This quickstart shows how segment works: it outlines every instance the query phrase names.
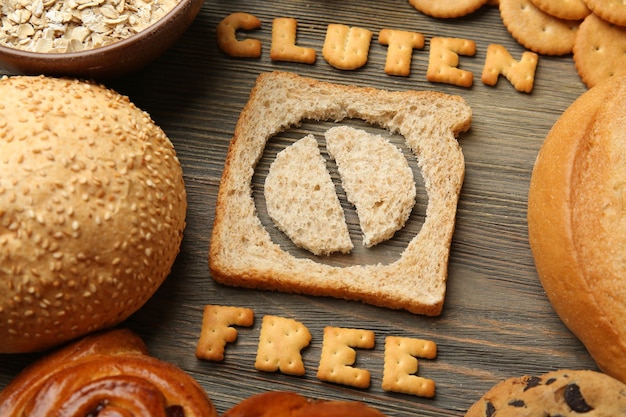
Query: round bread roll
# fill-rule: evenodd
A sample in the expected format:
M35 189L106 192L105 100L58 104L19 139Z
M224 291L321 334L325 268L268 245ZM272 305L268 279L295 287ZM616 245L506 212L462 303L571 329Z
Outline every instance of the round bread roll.
M126 97L97 84L75 80L44 77L15 76L0 79L0 341L0 353L11 353L40 351L93 331L120 323L144 304L166 278L179 251L184 227L187 204L181 167L171 142L147 114L136 107Z
M561 319L583 343L599 367L606 373L626 383L626 261L626 76L615 76L589 90L576 100L562 115L548 134L536 160L529 189L528 216L529 240L539 277L548 297Z
M386 417L383 413L368 405L358 401L324 400L305 397L297 393L288 391L266 391L246 398L225 412L221 417L343 417L348 416L371 417Z

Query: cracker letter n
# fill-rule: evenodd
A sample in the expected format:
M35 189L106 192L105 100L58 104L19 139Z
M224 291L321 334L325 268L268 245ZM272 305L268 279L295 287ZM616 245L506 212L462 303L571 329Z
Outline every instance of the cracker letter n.
M327 28L327 32L323 48L323 55L326 61L333 67L343 70L353 70L362 67L367 62L372 32L366 29L338 24L329 24Z
M272 41L270 53L270 58L275 61L285 61L312 64L316 61L316 54L315 49L298 46L296 44L297 20L292 18L277 18L273 20L272 33Z
M262 371L270 372L274 372L278 370L285 374L301 376L305 374L305 368L301 356L300 351L309 344L311 337L309 330L301 323L294 320L270 315L266 315L263 319L259 340L255 364L255 368Z
M430 44L431 48L429 56L429 63L426 76L427 80L433 82L447 83L464 87L470 87L473 82L473 74L468 71L462 70L457 67L459 63L459 55L472 56L475 54L476 48L474 41L457 38L448 38L432 37Z
M384 365L382 387L386 391L390 391L414 395L422 397L433 397L435 394L435 384L432 380L415 375L418 369L418 361L416 357L432 359L436 357L437 353L437 347L434 342L426 340L407 338L392 336L387 336L385 344L385 348Z
M356 347L366 349L374 348L375 338L373 331L365 330L340 328L328 326L324 330L323 344L317 376L321 380L334 383L353 386L359 388L367 388L370 383L370 375L369 371L352 367L356 359L356 351L351 347Z
M261 26L261 21L251 14L240 12L235 12L226 17L218 24L216 32L218 45L219 49L230 56L245 58L258 58L261 54L261 40L248 38L243 40L238 40L236 36L236 31L240 29L249 30L256 29Z
M389 29L382 29L379 33L379 43L383 45L388 45L388 51L384 70L388 75L409 76L410 72L412 53L414 49L420 49L424 47L424 36L420 33L397 30Z
M529 93L533 90L535 72L538 61L538 55L533 52L527 51L523 53L520 61L516 61L509 53L504 46L497 44L492 44L488 46L487 53L481 79L484 84L493 86L498 82L499 73L503 75L509 80L517 91Z
M226 343L231 343L235 341L237 337L237 330L230 325L247 326L253 325L254 315L253 310L246 308L225 306L207 305L204 310L200 337L197 344L196 351L196 358L214 361L220 361L224 359L224 351Z

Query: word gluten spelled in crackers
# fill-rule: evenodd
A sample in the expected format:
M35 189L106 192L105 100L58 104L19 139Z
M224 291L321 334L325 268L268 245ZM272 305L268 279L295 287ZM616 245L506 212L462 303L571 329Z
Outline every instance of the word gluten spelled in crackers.
M281 372L288 375L301 376L305 374L305 368L300 351L311 342L311 335L307 327L295 320L271 315L263 316L254 368L267 372ZM356 352L354 348L365 349L373 349L375 342L375 333L369 330L327 326L324 330L321 355L316 377L322 381L361 388L368 388L370 384L370 371L352 366L356 361ZM433 341L405 337L389 336L385 338L383 379L381 386L383 390L431 398L435 396L435 384L433 380L418 376L418 358L433 359L437 356L437 345ZM212 361L223 361L226 344L235 342L237 338L237 331L233 326L252 326L254 319L254 311L248 308L229 306L207 305L204 310L201 330L195 353L197 358Z
M459 56L473 56L476 52L475 41L459 38L432 37L430 44L429 60L426 77L428 81L470 87L473 83L473 73L459 68ZM343 70L355 70L366 64L373 35L368 29L347 26L342 24L328 24L322 54L327 63L336 68ZM499 75L503 75L514 87L517 91L528 93L532 91L538 56L535 52L525 51L518 62L502 45L493 44L488 47L481 79L484 84L493 86L497 83ZM224 18L218 25L216 33L219 48L228 56L240 58L260 58L262 45L260 40L249 37L238 38L239 31L248 31L261 28L261 21L253 15L242 12L235 12ZM378 42L388 48L384 70L389 76L409 76L413 51L424 47L425 39L421 33L385 28L378 33ZM270 60L311 64L315 63L317 56L316 49L296 45L297 20L291 18L275 18L273 21L270 54Z

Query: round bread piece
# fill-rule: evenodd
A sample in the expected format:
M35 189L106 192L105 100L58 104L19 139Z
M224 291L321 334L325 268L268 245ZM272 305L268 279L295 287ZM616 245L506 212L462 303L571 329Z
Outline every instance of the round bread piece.
M589 370L557 370L538 376L525 376L509 378L497 384L469 409L464 417L529 416L549 416L570 417L587 416L591 417L612 416L620 416L626 414L626 385L619 381L605 374Z
M126 319L149 299L169 273L181 243L187 204L181 167L171 142L147 114L136 107L127 98L96 84L75 80L40 77L15 76L0 79L0 341L0 354L43 350L98 329L112 326Z
M626 278L624 271L626 256L626 76L615 76L593 87L581 96L564 112L548 134L536 160L529 189L528 215L529 240L539 277L548 297L561 319L584 344L600 368L607 374L626 382Z

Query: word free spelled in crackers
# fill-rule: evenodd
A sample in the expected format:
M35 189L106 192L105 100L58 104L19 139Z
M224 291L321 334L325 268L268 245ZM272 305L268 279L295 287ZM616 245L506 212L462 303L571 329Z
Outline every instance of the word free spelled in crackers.
M337 24L329 24L323 46L322 55L328 64L340 70L354 70L366 65L373 34L368 29ZM473 74L469 71L459 68L459 56L473 56L476 52L475 42L466 39L435 37L431 39L427 74L427 81L451 84L463 87L471 87L473 83ZM495 85L500 74L509 80L516 90L527 93L532 91L538 59L537 53L527 51L523 53L522 60L518 61L501 45L495 44L496 48L488 47L482 78L485 85ZM262 22L253 15L242 12L235 12L225 17L218 25L216 33L219 48L229 56L239 58L259 58L262 52L262 43L257 39L246 37L239 39L238 34L242 31L249 31L261 28ZM387 47L387 55L384 72L393 76L410 76L412 51L424 48L425 40L422 33L385 28L378 33L378 43ZM292 18L274 18L272 26L272 36L270 58L274 61L286 61L313 65L316 61L316 49L296 45L297 21Z
M279 371L287 375L302 376L306 371L301 352L310 342L312 337L306 326L296 320L270 315L263 316L254 368L270 373ZM375 345L375 333L369 330L346 328L327 326L324 330L322 348L316 377L322 381L361 388L370 387L370 371L352 366L356 363L356 349L373 349ZM434 381L416 375L418 370L418 358L433 359L437 356L437 345L432 341L405 337L387 336L385 342L384 363L382 385L383 390L430 398L435 396L435 385ZM254 320L254 311L248 308L212 305L207 305L204 309L201 331L196 350L196 358L214 361L223 361L226 344L235 342L237 338L237 331L233 326L251 327Z

